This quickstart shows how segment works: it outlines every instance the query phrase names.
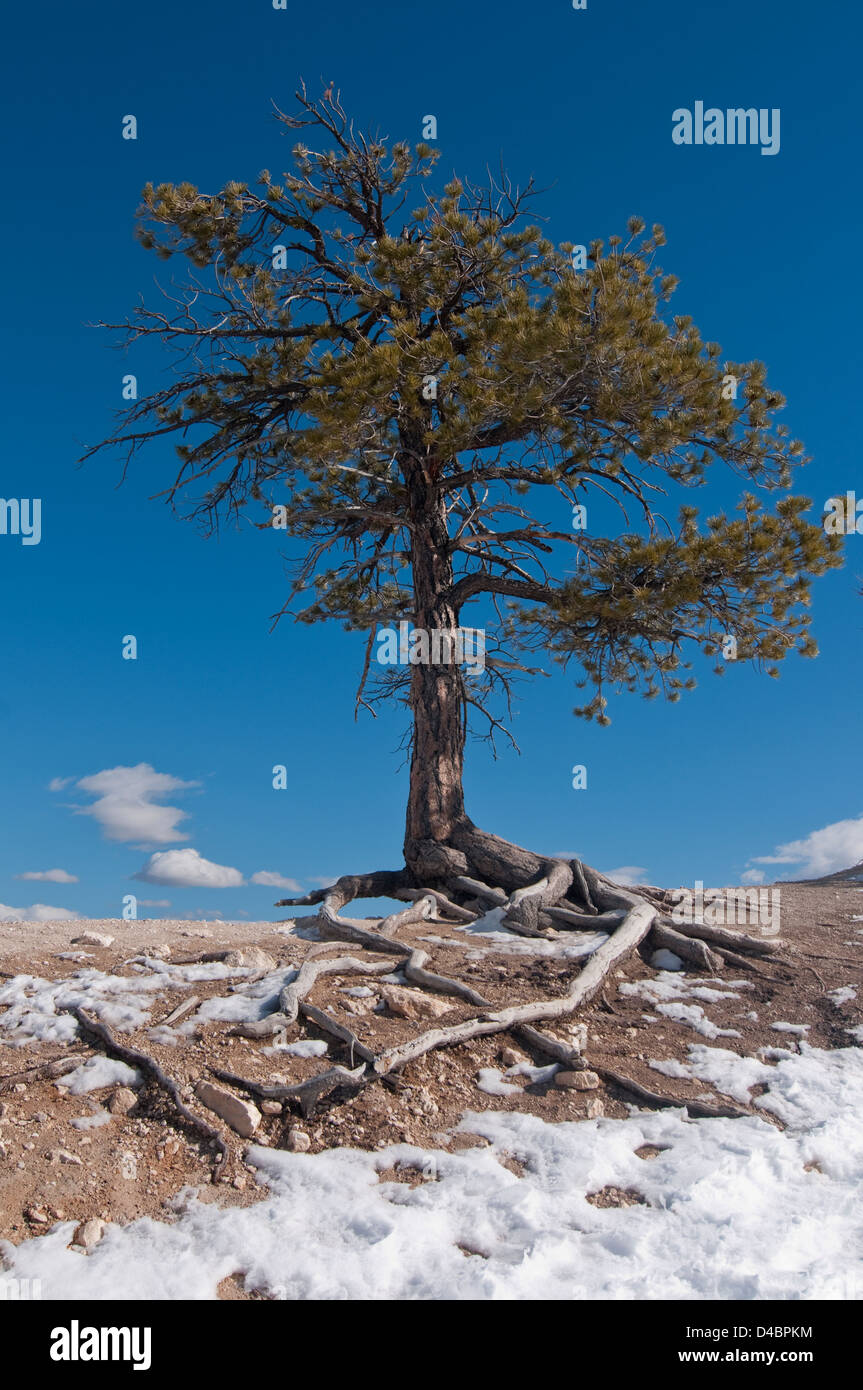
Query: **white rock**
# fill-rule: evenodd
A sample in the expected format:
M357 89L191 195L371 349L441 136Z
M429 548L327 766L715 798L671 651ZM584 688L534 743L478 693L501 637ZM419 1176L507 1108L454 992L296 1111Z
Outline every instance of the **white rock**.
M72 945L81 945L100 946L106 948L113 944L115 937L97 932L88 931L73 939Z
M417 990L409 989L395 985L386 985L381 990L381 996L391 1013L409 1020L435 1019L449 1012L453 1006L450 1000L429 995Z
M200 1081L196 1087L196 1095L204 1105L218 1115L240 1135L247 1138L253 1135L261 1123L261 1113L254 1104L206 1081Z
M307 1152L311 1146L311 1140L308 1134L298 1128L293 1128L289 1131L288 1140L288 1147L293 1152Z
M563 1088L573 1089L577 1091L585 1091L597 1089L600 1084L600 1077L595 1073L588 1070L579 1071L563 1070L556 1073L553 1084Z
M74 1242L88 1250L95 1247L103 1238L106 1228L106 1224L102 1219L95 1217L79 1224L74 1235Z
M129 1113L137 1103L138 1098L133 1090L126 1087L117 1087L112 1094L108 1102L108 1108L112 1114L124 1115Z
M249 968L268 972L277 969L277 961L270 955L257 946L249 946L241 949L228 951L222 958L225 965L236 968Z

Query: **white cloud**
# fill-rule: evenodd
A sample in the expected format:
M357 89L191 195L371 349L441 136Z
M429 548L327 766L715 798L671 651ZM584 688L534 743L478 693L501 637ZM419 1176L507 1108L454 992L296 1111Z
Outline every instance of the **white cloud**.
M62 869L57 868L44 871L26 872L14 876L17 880L39 881L62 883L75 883L79 881L78 877L70 874Z
M149 764L141 763L132 767L119 766L79 779L76 784L77 788L98 798L91 806L77 809L77 814L92 816L102 825L104 836L110 840L148 844L170 842L190 838L177 830L177 822L188 817L189 813L178 808L156 804L169 794L198 787L198 782L185 782L168 774L159 773Z
M258 885L292 890L298 893L302 892L301 885L295 880L284 876L276 872L268 871L258 871L251 876L250 883Z
M63 789L73 781L74 779L70 777L64 778L55 777L48 783L48 789L53 792L59 791Z
M764 872L756 869L749 869L741 875L741 884L759 885L765 883L765 876Z
M56 920L80 919L80 914L74 911L37 903L25 908L15 908L0 903L0 921L44 922Z
M863 815L855 819L843 820L814 831L805 838L779 845L775 854L755 857L750 861L755 864L782 864L795 866L794 878L815 878L852 867L863 860Z
M605 876L621 886L634 886L645 882L646 869L641 866L625 865L605 872Z
M216 864L202 857L194 848L184 848L153 853L145 866L133 877L138 880L150 883L184 887L221 888L242 886L244 882L243 876L238 869Z
M335 884L340 876L339 874L333 874L328 876L323 876L311 877L308 881L320 887L328 887Z

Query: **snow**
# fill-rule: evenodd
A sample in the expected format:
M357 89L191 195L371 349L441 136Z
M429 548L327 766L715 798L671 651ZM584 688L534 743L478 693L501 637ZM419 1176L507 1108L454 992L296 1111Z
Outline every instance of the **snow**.
M796 1024L780 1021L769 1024L772 1030L782 1032L794 1034L804 1038L806 1033L811 1025L807 1024Z
M511 1084L504 1081L502 1072L496 1068L485 1068L478 1071L477 1082L478 1089L488 1094L500 1096L508 1096L521 1094L522 1088L517 1085Z
M526 938L504 926L502 920L506 908L493 908L474 922L455 927L456 931L470 938L479 938L486 941L496 952L567 959L577 959L591 954L609 938L607 933L596 931L563 931L546 938ZM433 944L452 947L459 944L443 938L428 936L423 939Z
M531 1114L492 1112L465 1115L459 1130L484 1137L489 1143L452 1153L401 1144L372 1154L341 1147L314 1156L252 1147L249 1154L269 1192L263 1201L247 1207L221 1207L186 1193L170 1223L144 1219L113 1227L88 1257L69 1249L76 1223L60 1222L39 1239L0 1247L8 1276L40 1279L50 1299L213 1299L220 1279L242 1269L247 1286L286 1300L518 1299L801 1300L863 1297L863 1212L858 1201L863 1174L863 1049L820 1051L804 1043L773 1065L698 1043L689 1048L692 1073L721 1079L732 1094L764 1081L770 1090L757 1101L788 1123L784 1131L762 1118L689 1120L682 1109L631 1113L628 1118L550 1124ZM598 1209L584 1198L609 1185L640 1192L645 1204ZM379 1173L401 1161L437 1181L380 1182ZM645 1143L663 1150L647 1162L635 1153ZM508 1155L518 1160L523 1177L503 1165Z
M672 1021L687 1025L705 1037L714 1038L721 1036L732 1037L737 1037L741 1036L737 1030L729 1029L722 1029L708 1019L700 1006L676 1002L656 1004L657 1012Z
M111 1116L108 1111L100 1109L97 1113L93 1115L75 1118L70 1121L71 1126L77 1130L86 1130L99 1127L110 1122Z
M131 1087L140 1085L143 1079L139 1071L123 1062L97 1054L63 1076L54 1083L58 1088L70 1094L80 1095L109 1085L121 1085Z
M265 1055L275 1055L279 1054L297 1057L317 1057L326 1055L329 1047L325 1041L310 1039L303 1039L289 1044L276 1044L260 1049Z
M855 988L850 986L839 987L828 992L827 996L838 1008L846 1003L857 999L857 992Z
M651 958L650 963L653 968L664 971L678 971L684 969L684 961L675 953L665 948L661 948L654 952Z

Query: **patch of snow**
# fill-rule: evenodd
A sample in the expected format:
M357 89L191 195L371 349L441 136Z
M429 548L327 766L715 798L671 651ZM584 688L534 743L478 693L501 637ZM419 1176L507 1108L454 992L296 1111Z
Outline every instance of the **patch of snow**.
M563 959L577 959L591 954L608 939L608 934L600 931L558 932L548 938L526 938L504 926L502 920L506 908L494 908L472 923L463 924L455 928L457 932L487 940L496 952ZM423 938L436 945L453 946L454 942L436 937Z
M340 1147L314 1155L251 1147L249 1155L269 1193L247 1208L200 1202L190 1192L170 1224L144 1218L111 1227L87 1258L69 1249L76 1222L60 1222L37 1240L0 1244L7 1277L40 1278L50 1299L215 1299L219 1280L242 1269L247 1287L286 1301L352 1300L684 1300L859 1299L863 1293L863 1220L858 1197L863 1178L863 1051L855 1046L826 1053L807 1046L772 1067L698 1043L690 1047L690 1065L703 1072L707 1055L739 1093L744 1077L766 1082L773 1105L791 1125L784 1131L760 1118L690 1120L682 1110L635 1111L627 1118L552 1124L528 1113L467 1114L458 1128L490 1142L456 1152L397 1144L374 1153ZM637 1190L645 1204L598 1209L584 1198L607 1185ZM380 1171L406 1161L438 1178L415 1186L379 1180ZM647 1163L635 1154L646 1143L663 1150ZM502 1164L506 1154L518 1158L523 1177ZM822 1172L805 1171L816 1160Z
M795 1024L779 1021L770 1024L770 1028L775 1031L783 1032L793 1034L801 1037L805 1036L811 1025L807 1024Z
M692 1027L695 1031L708 1038L715 1038L720 1036L733 1037L741 1036L737 1030L720 1028L707 1018L700 1006L675 1002L671 1003L661 1003L657 1005L657 1012L673 1021Z
M100 1127L110 1122L111 1116L109 1112L105 1110L101 1110L97 1113L89 1116L73 1118L70 1122L72 1128L79 1130L88 1130L94 1128Z
M661 948L654 952L650 960L650 965L656 969L666 971L678 971L684 969L684 961L675 953L666 948Z
M850 986L839 987L827 993L827 997L838 1007L857 998L857 992L855 988Z
M484 1068L479 1071L477 1081L478 1089L488 1094L500 1096L506 1096L522 1094L522 1087L506 1083L500 1070L496 1068Z
M304 1039L288 1044L275 1044L262 1049L263 1053L269 1055L282 1054L297 1057L318 1057L326 1055L329 1047L325 1041L310 1039Z
M143 1079L139 1071L118 1060L98 1055L89 1059L56 1081L56 1087L70 1094L78 1095L111 1085L120 1085L131 1087L140 1085Z
M535 1066L527 1062L521 1062L507 1069L505 1076L526 1076L531 1083L544 1083L552 1078L562 1068L556 1063L544 1066Z

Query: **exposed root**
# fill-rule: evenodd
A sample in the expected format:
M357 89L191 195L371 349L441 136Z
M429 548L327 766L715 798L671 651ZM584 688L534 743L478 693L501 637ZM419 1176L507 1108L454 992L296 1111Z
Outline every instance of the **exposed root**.
M300 1003L300 1013L321 1030L341 1041L349 1047L351 1068L355 1067L355 1055L368 1063L374 1063L375 1055L347 1026L342 1024L323 1011L307 1003Z
M663 888L624 888L576 859L566 861L535 855L463 821L446 846L429 842L410 846L409 869L341 877L335 884L300 898L281 900L278 906L320 905L316 923L322 935L348 941L387 958L368 961L353 956L317 957L327 946L316 947L293 983L282 988L277 1013L258 1024L239 1026L245 1036L266 1036L287 1026L300 1015L344 1044L365 1065L349 1072L338 1066L296 1086L268 1085L217 1072L222 1078L264 1097L297 1100L306 1111L339 1085L360 1086L374 1080L391 1081L406 1064L434 1050L511 1030L533 1048L578 1071L587 1065L578 1047L537 1029L538 1023L570 1017L607 985L611 968L645 944L667 948L696 968L716 975L729 962L752 966L745 956L773 956L779 943L702 924L679 926L668 915L674 896ZM502 924L525 936L555 938L554 928L607 932L606 941L579 963L563 994L496 1008L486 997L462 981L426 970L427 952L397 939L400 929L420 922L469 923L491 908L503 909ZM407 979L416 986L459 998L478 1011L474 1017L432 1028L377 1055L348 1028L305 1000L318 977L326 973L387 974L396 955ZM593 1066L599 1074L649 1105L685 1105L691 1115L742 1115L747 1111L666 1097L603 1067ZM343 917L344 906L357 897L393 897L410 905L379 920Z
M428 957L428 952L415 948L403 967L406 977L414 983L437 992L461 998L478 1007L491 1008L490 1002L463 982L424 970L424 964Z
M308 1118L313 1112L318 1102L333 1091L342 1087L356 1089L364 1085L369 1080L364 1063L352 1071L337 1066L296 1085L262 1083L216 1068L210 1069L217 1078L263 1099L292 1100L298 1103L304 1117Z
M776 954L782 950L784 943L778 938L755 937L749 934L699 922L682 924L663 918L663 923L687 936L697 938L715 945L739 952L748 952L758 956L768 956Z
M233 1153L222 1132L191 1111L181 1098L177 1085L150 1055L120 1043L107 1025L91 1017L77 1005L58 1006L60 1011L69 1013L76 1019L83 1034L96 1040L105 1051L129 1065L140 1069L167 1097L185 1123L216 1147L223 1160L213 1178L214 1182L226 1180L231 1176Z
M279 997L279 1015L289 1024L296 1020L301 1002L311 990L318 977L330 973L356 973L365 975L390 972L392 966L391 961L363 961L351 956L324 959L311 959L304 962L295 980L282 988ZM409 949L399 944L399 953L403 954Z
M604 1080L612 1083L627 1091L641 1101L652 1106L663 1107L686 1108L689 1115L695 1118L742 1118L750 1113L730 1103L714 1104L694 1099L681 1099L648 1089L639 1083L607 1067L591 1062L588 1067Z
M703 941L683 935L674 929L664 920L654 922L650 935L651 943L657 948L663 948L673 952L682 959L711 974L719 973L725 966L725 961L721 955L709 949Z
M55 1079L75 1068L89 1055L89 1051L78 1054L68 1055L21 1070L0 1077L0 1095L20 1082L30 1084L41 1079Z

